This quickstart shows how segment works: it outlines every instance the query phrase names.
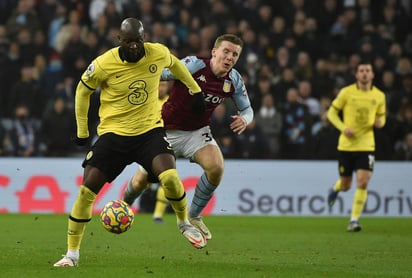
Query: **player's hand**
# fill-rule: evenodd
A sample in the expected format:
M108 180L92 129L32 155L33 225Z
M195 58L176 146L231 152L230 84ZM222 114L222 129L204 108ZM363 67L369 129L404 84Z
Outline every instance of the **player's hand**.
M84 146L88 143L89 139L88 137L86 138L80 138L76 136L73 136L71 139L71 141L75 144L79 146Z
M382 128L383 126L382 121L380 119L376 119L374 126L376 128Z
M349 138L355 137L353 136L355 135L353 130L351 130L353 129L348 127L344 129L343 133Z
M192 107L192 111L196 114L200 116L204 114L206 111L206 104L204 100L203 93L204 92L200 92L200 93L193 94L192 99L193 97Z
M242 117L238 115L233 115L230 117L234 120L233 121L230 125L231 130L235 133L239 135L240 134L246 130L247 125L246 120Z

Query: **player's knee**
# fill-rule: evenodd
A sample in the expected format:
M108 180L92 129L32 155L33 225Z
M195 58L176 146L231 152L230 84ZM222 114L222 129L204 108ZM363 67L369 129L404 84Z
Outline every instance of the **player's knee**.
M367 189L368 181L366 180L359 180L357 184L357 188L362 189Z
M132 185L133 189L140 191L145 189L150 185L147 180L147 175L140 172L137 172L132 178Z
M220 183L223 175L224 169L223 165L219 165L218 164L214 165L205 169L205 172L209 182L214 185L218 186Z
M340 190L346 192L344 191L348 191L351 187L352 183L351 179L350 181L348 180L342 180L340 187Z

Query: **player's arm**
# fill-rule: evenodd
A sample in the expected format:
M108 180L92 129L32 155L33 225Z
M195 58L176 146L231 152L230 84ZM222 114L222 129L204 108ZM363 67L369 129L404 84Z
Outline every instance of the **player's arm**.
M328 110L327 113L327 117L330 122L339 130L342 132L345 128L345 126L343 122L339 116L340 109L339 109L332 104Z
M88 119L88 114L90 102L90 96L94 91L94 89L90 88L80 80L77 86L75 96L75 112L77 127L77 138L89 138Z
M235 91L232 98L238 110L238 115L232 115L233 122L230 125L231 130L237 134L241 134L252 121L254 116L254 112L251 106L246 87L240 75L236 70L232 70L231 75L235 88Z
M190 72L184 64L178 59L173 55L171 53L171 59L172 61L171 66L169 66L170 71L176 79L180 80L183 84L185 84L189 91L193 94L201 93L201 89L200 87L192 76Z
M189 71L192 75L198 71L206 66L203 61L195 56L186 56L180 60L185 66ZM162 72L161 76L161 80L164 81L175 80L177 79L170 70L171 69L165 68Z
M377 115L374 126L376 128L381 128L385 125L386 121L386 118L384 114L382 115Z
M381 128L385 125L386 121L386 104L385 97L383 97L383 101L380 104L377 111L376 118L374 126L376 128Z
M330 107L327 112L327 117L328 119L339 131L344 132L344 131L346 127L339 114L343 109L345 105L346 101L346 94L347 96L345 89L342 89L338 94L334 100L332 102Z
M199 116L203 115L207 109L206 106L203 95L202 90L186 66L179 60L175 56L171 54L171 58L172 62L171 66L169 68L172 74L184 84L189 89L189 93L193 96L192 107L192 112Z

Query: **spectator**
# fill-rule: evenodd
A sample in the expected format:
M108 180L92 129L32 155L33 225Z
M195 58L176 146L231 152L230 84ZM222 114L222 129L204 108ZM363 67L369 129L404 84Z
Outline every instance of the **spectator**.
M73 24L70 29L70 35L69 39L66 43L62 51L64 77L70 77L76 80L79 78L87 65L91 62L90 57L90 49L88 45L82 40L81 33L81 26L79 25Z
M310 156L310 147L312 123L310 114L306 105L299 102L299 94L297 88L290 88L287 92L287 100L282 112L283 118L282 141L282 158L287 159L308 159Z
M252 107L257 110L261 108L262 102L263 97L267 94L272 94L274 98L273 84L272 86L271 81L267 76L259 76L258 79L257 83L255 87L252 91L256 92L254 94L253 92L251 99Z
M265 159L270 158L270 149L268 141L261 128L254 119L247 127L245 131L236 137L236 144L237 158L248 159Z
M119 1L115 1L111 0L110 1L106 1L107 3L102 13L106 16L108 25L110 27L118 27L120 24L123 18L121 14L122 12L121 5L116 4L116 2L118 3ZM89 10L92 10L91 6Z
M282 46L277 50L275 58L273 62L273 68L276 76L277 75L282 75L285 70L293 68L293 60L292 62L290 55L289 50L286 46ZM287 38L285 38L286 42Z
M290 68L285 68L282 73L280 80L275 84L273 89L274 93L274 96L278 103L278 107L282 107L285 105L286 101L286 96L289 89L298 87L298 83L296 79L295 80L295 75L294 71Z
M15 41L16 40L17 41L19 50L19 55L20 59L26 63L31 63L31 65L34 61L35 52L34 45L32 39L32 34L31 34L29 29L25 27L21 27L16 35Z
M40 114L43 110L43 107L41 105L41 101L42 101L39 90L38 85L33 77L33 66L30 64L24 64L21 70L20 80L14 84L10 91L9 104L9 108L12 110L11 115L19 106L23 105L26 106L29 110L32 116L38 119L40 118Z
M67 107L67 104L65 99L61 97L56 97L52 105L45 113L42 119L41 137L46 146L46 151L44 155L54 157L64 157L69 155L73 150L73 145L70 139L75 133L75 125L74 110Z
M17 6L12 12L10 16L7 20L6 26L8 31L8 34L11 39L15 39L22 28L27 28L32 36L37 30L41 30L41 23L38 15L34 7L34 1L30 0L18 0Z
M395 150L394 159L397 160L408 161L412 161L412 131L411 131L406 134L405 135L403 140L396 143L395 146Z
M342 12L342 1L334 0L323 0L322 6L321 4L320 7L315 9L315 17L317 20L317 24L319 27L319 33L324 34L326 34L332 27L338 17Z
M308 53L308 52L303 51L299 51L297 56L297 60L294 67L295 75L298 80L304 80L311 81L313 77L313 68L311 59Z
M312 117L312 121L318 121L320 118L320 100L312 96L312 86L310 82L306 80L302 80L304 81L299 82L298 87L299 97L299 101L304 104L308 107L308 111L311 117Z
M81 16L77 10L71 10L69 13L68 20L59 30L56 36L56 42L54 48L58 53L62 53L66 46L68 42L73 36L74 33L78 34L80 40L85 41L87 34L89 28L81 22ZM73 28L76 28L76 30L72 31Z
M10 140L12 147L12 152L13 156L28 157L38 156L38 149L39 139L38 128L34 120L31 116L29 107L22 104L20 104L15 107L14 114L14 119L11 131L10 132Z
M67 18L67 7L62 4L58 3L55 9L54 16L47 28L48 42L49 47L50 47L55 50L57 46L57 39L59 32L62 27L66 22Z
M3 124L3 122L0 122L0 156L6 156L7 154L6 140L7 132Z
M285 18L281 16L275 16L272 21L272 28L270 28L270 33L271 43L274 47L274 49L277 49L284 45L285 40L287 35Z
M59 5L58 0L45 0L40 2L42 3L38 4L37 7L38 14L42 29L38 30L44 34L47 34L49 26L55 17L55 14L57 6Z
M392 113L397 114L401 113L401 108L405 105L411 105L412 103L412 74L408 74L401 78L401 85L402 87L395 93L391 99L391 101L389 104L389 109Z
M275 105L275 101L273 96L269 93L263 95L261 102L262 102L261 106L258 112L255 116L255 120L257 125L261 127L262 131L268 142L270 150L270 155L267 157L274 158L280 158L281 142L282 121L283 121L281 113Z
M331 76L329 70L330 64L328 60L326 59L318 59L320 60L316 61L314 73L312 86L314 94L313 95L314 97L319 98L323 96L329 97L333 97L333 92L335 84L335 82Z
M319 121L313 125L312 131L313 141L313 158L320 160L333 160L337 159L337 142L340 134L338 130L331 124L327 118L325 110L321 115Z
M404 105L404 108L403 106L400 113L401 119L400 117L401 122L402 132L402 137L403 139L404 135L410 132L412 132L412 103L407 104L409 105Z

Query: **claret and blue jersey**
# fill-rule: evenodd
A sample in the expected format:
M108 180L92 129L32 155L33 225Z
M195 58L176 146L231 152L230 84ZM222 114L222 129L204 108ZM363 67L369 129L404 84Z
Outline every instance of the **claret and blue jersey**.
M163 106L162 114L166 129L195 130L210 124L212 113L217 106L222 103L225 98L232 98L238 110L242 111L250 107L250 101L242 78L239 72L234 69L230 70L227 75L218 78L212 71L210 63L210 58L199 58L195 56L189 56L180 60L185 64L189 71L202 89L204 95L204 99L207 105L207 112L203 115L199 117L194 117L191 110L192 96L185 85L176 80L174 85L171 90L169 99ZM161 80L175 80L175 76L167 69L161 75Z

